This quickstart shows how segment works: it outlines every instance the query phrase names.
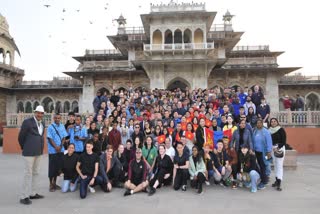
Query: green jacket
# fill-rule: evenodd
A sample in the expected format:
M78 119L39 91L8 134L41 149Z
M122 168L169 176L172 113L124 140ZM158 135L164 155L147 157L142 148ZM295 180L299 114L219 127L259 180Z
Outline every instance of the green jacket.
M189 170L190 178L193 179L193 177L198 175L198 173L202 173L204 174L206 170L206 168L203 160L201 156L200 160L200 164L199 162L195 167L195 163L194 163L192 155L191 155L189 159L190 164L189 165Z

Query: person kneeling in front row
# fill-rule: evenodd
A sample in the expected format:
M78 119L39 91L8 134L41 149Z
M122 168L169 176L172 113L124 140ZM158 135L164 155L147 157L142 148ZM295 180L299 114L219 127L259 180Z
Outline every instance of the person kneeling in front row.
M251 185L251 192L253 193L257 192L257 183L260 178L259 168L258 167L256 161L256 157L253 153L252 155L249 151L249 148L247 144L243 144L241 147L241 152L239 155L240 172L238 172L237 177L246 187L250 187Z
M126 193L125 191L124 196L128 196L141 191L145 190L149 183L147 180L147 172L148 174L147 166L145 162L142 158L142 151L139 147L136 150L136 155L135 159L131 160L129 164L128 173L128 179L126 183L125 181L125 188L127 188Z
M93 147L93 143L90 139L86 144L86 152L82 153L77 163L76 169L78 173L80 176L80 196L82 199L86 198L87 194L87 189L91 187L92 188L93 186L98 184L101 185L103 184L103 180L101 176L98 176L99 164L99 156L95 153L92 151ZM91 192L95 192L93 191L91 190Z

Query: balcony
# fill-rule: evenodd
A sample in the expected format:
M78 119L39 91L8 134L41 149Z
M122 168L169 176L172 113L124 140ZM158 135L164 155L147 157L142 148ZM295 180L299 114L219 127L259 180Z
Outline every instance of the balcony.
M237 46L233 48L233 51L269 51L269 46L267 45L261 45L259 46Z
M118 69L125 70L133 70L135 69L133 65L130 61L87 61L85 62L79 66L78 71L107 71L120 70Z
M214 49L214 43L177 43L173 44L144 44L144 51L148 52L159 51L164 51L183 50L207 50Z
M120 51L116 49L106 49L102 50L87 50L85 51L85 55L88 55L86 56L91 55L120 55L120 56L122 55Z
M205 3L183 3L179 4L172 2L168 4L162 4L162 3L159 5L151 4L151 13L161 12L165 12L188 11L204 11L206 10L206 6Z
M144 36L145 32L143 27L127 27L119 29L118 34L121 35L131 35L135 34L135 35L139 34L143 34Z

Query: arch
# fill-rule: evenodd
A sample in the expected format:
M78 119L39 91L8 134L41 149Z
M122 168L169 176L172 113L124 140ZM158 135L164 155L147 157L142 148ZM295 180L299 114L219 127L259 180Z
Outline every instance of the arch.
M124 91L128 91L127 87L125 86L119 86L117 90L118 90L120 93L122 89L123 93Z
M172 31L168 29L168 30L165 31L165 37L164 35L165 39L165 42L163 43L168 44L172 44L173 42Z
M102 92L100 93L103 95L105 92L107 95L110 94L110 92L107 88L103 87L97 90Z
M74 113L79 113L78 100L77 102L76 100L72 102L71 109Z
M264 93L264 89L261 85L261 84L255 84L250 87L250 88L254 93L254 87L257 85L259 86L259 91L263 93Z
M5 64L6 64L10 65L11 63L11 55L10 51L7 51L6 54L5 60Z
M17 113L24 113L24 105L22 101L19 101L17 104Z
M37 106L41 105L40 104L38 101L34 101L33 106L33 110L35 110Z
M238 84L239 83L235 83L233 84L232 84L231 88L235 90L235 92L238 92L238 89L237 91L238 87L243 88L242 85Z
M194 43L204 43L204 36L203 31L199 28L195 30L194 35Z
M223 94L224 90L225 89L221 86L219 85L215 85L212 87L208 89L212 89L216 92L220 92L217 94L221 93L219 94Z
M184 43L192 43L192 33L190 29L188 28L186 29L185 30L183 35Z
M50 97L45 97L42 101L42 103L41 101L43 107L44 107L45 112L50 113L54 111L54 102L52 98Z
M162 33L158 28L157 30L153 32L153 44L162 44Z
M190 83L186 80L180 77L178 77L173 79L168 83L166 88L169 90L174 90L178 88L182 89L180 90L185 90L186 87L191 88Z
M63 112L66 113L70 112L70 102L69 101L65 101L63 107Z
M1 64L5 63L4 60L4 56L5 58L4 53L4 49L2 48L0 48L0 62Z
M180 29L176 29L174 32L174 43L177 44L181 44L183 39L182 36L182 31Z
M63 111L63 110L62 106L61 101L57 101L55 107L55 112L58 113L62 113Z
M25 113L32 113L33 112L32 105L30 101L27 101L25 105Z
M314 92L310 92L305 96L306 104L306 109L312 111L319 111L320 109L320 100L319 96L320 97L318 93Z

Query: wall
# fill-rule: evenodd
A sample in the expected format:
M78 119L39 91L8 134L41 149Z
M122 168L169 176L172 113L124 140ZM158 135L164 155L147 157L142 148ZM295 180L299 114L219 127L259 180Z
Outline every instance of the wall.
M18 141L18 136L20 129L21 128L4 128L3 131L4 131L3 136L3 153L21 153L21 150ZM46 140L45 138L44 153L47 153L47 145ZM45 135L46 137L46 132Z
M285 128L287 135L287 143L291 146L298 151L299 154L320 154L320 140L319 142L320 136L320 128Z

